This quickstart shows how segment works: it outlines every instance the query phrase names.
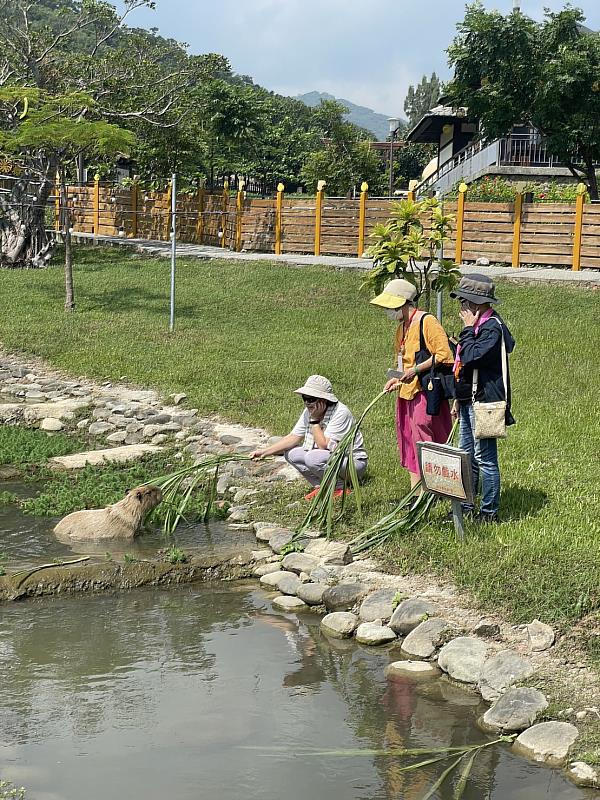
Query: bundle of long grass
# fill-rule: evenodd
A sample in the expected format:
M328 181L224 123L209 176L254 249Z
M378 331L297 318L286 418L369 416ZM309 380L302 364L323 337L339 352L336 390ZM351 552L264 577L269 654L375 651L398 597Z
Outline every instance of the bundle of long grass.
M208 521L213 511L217 493L216 488L221 465L230 461L248 460L248 456L240 454L232 454L226 453L208 457L200 463L184 467L170 474L158 477L147 483L157 486L163 491L163 500L160 507L166 510L163 523L163 533L170 536L181 521L185 519L193 499L198 491L203 488L207 496L202 513L197 516L198 520L204 522Z
M319 490L313 499L307 513L296 534L297 538L305 531L312 528L325 531L328 537L332 533L336 517L334 513L334 495L342 468L345 468L343 487L338 517L343 513L348 489L353 491L359 515L362 515L361 489L353 457L353 453L357 434L366 416L376 403L388 393L381 391L368 405L348 433L342 438L333 451L328 463L321 482Z
M502 735L495 740L478 744L441 748L414 748L350 749L328 750L306 749L295 755L304 757L327 757L350 758L363 757L419 758L423 759L403 766L394 766L397 772L409 772L428 768L436 764L452 759L452 761L431 786L427 787L418 800L431 800L444 784L448 785L461 767L461 769L452 791L452 800L462 800L475 759L484 749L503 744L512 744L516 735ZM259 746L245 749L264 749ZM450 793L443 795L450 797ZM275 748L279 751L283 748Z
M400 534L410 532L422 526L428 518L429 512L435 500L435 495L423 490L421 481L419 481L391 512L368 529L349 542L353 554L358 554L374 547L381 546L391 538ZM455 422L447 440L447 444L452 442L456 432L458 423Z

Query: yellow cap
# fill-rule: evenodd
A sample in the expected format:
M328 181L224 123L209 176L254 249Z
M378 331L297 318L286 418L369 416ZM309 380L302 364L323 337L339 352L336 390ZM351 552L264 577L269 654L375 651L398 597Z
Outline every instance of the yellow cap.
M385 286L383 292L370 301L372 304L389 309L398 309L405 305L407 301L412 301L415 297L417 293L416 287L408 281L403 279L394 279Z

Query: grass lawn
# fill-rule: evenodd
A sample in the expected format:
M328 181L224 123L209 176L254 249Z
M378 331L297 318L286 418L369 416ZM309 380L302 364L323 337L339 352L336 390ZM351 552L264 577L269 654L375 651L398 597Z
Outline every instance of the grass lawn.
M69 316L63 312L63 274L59 265L44 271L3 271L1 275L4 312L0 318L0 343L6 348L31 352L74 374L152 386L166 393L182 391L203 414L217 413L232 420L264 426L274 433L288 433L302 407L291 391L315 371L331 377L337 395L358 414L383 385L385 370L392 365L392 323L357 294L360 275L317 267L296 268L260 262L178 260L176 333L168 334L169 261L150 259L112 249L84 248L76 251L75 283L77 310ZM595 628L600 604L600 383L597 357L600 352L600 292L554 285L528 286L500 283L501 311L518 341L511 366L516 425L500 446L503 483L500 527L471 530L464 546L456 542L451 526L441 521L449 506L439 503L427 530L392 545L386 556L402 568L438 573L469 589L492 607L507 610L516 621L530 621L534 616L560 626L587 616L586 628ZM366 419L364 431L371 458L364 498L367 521L376 521L408 489L408 480L396 461L393 400L385 398ZM460 330L455 303L448 302L445 323L450 333ZM342 531L357 531L362 524L350 511ZM589 636L587 645L598 655L597 637ZM282 509L297 486L275 504Z

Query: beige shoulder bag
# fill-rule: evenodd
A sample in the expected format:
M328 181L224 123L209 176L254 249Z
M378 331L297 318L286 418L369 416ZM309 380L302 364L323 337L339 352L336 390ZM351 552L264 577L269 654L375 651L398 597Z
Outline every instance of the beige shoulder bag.
M505 395L506 400L493 402L483 402L475 401L478 383L478 369L474 369L473 374L472 400L474 411L474 435L475 439L502 438L507 437L505 421L508 395L507 382L507 355L502 326L499 321L501 329L501 344L502 372Z

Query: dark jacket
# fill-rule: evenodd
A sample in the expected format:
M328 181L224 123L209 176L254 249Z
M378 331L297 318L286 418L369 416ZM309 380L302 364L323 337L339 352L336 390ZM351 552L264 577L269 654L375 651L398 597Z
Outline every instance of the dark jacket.
M507 370L508 395L505 399L505 393L502 374L502 359L501 336L504 336L507 355L514 350L515 341L507 327L498 314L494 315L480 326L476 335L472 326L466 326L459 335L460 357L462 368L456 386L456 395L460 402L464 403L472 399L473 369L478 369L478 382L476 400L486 402L493 402L507 399L506 424L511 426L515 421L510 411L511 403L510 371Z

